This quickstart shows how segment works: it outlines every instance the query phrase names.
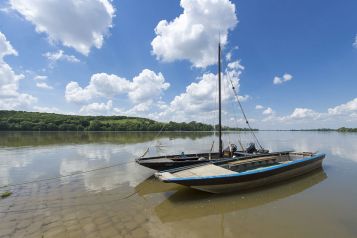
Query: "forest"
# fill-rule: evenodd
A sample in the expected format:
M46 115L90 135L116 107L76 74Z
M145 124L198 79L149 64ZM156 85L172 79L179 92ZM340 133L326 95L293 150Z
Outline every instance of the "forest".
M171 122L159 122L149 119L136 117L118 116L90 116L66 115L51 113L16 111L10 111L0 110L0 131L161 131L213 131L215 126L193 121L188 123L184 122L179 123L170 121ZM245 128L233 128L225 126L221 129L226 130L245 131L249 129Z

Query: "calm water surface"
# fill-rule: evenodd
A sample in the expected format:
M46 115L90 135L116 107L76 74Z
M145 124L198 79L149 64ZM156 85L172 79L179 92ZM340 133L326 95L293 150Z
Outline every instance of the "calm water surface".
M169 154L185 152L208 152L214 138L210 133L165 133L156 139L157 133L29 133L2 132L0 139L0 193L9 190L14 193L9 197L0 201L0 237L206 237L357 237L357 134L330 132L261 132L257 133L263 145L272 151L284 150L313 151L323 152L327 155L322 169L309 174L303 177L260 189L223 195L215 195L197 191L176 185L162 183L153 178L154 171L135 164L134 159L142 154L150 146L150 154ZM245 145L252 138L247 133L225 133L224 142L236 142L240 136ZM43 179L42 182L24 184L11 187L2 187L8 185ZM54 177L58 179L45 180Z

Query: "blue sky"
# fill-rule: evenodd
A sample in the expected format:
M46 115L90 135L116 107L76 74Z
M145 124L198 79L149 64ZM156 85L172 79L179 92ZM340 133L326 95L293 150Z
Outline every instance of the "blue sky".
M235 126L244 126L233 95L229 87L229 78L236 85L244 107L253 126L262 129L278 128L357 127L357 97L355 89L357 85L357 2L350 0L340 3L336 1L308 1L272 0L268 1L190 0L173 1L161 0L149 1L127 0L110 1L106 0L64 1L10 0L0 2L0 109L53 112L71 114L96 115L123 115L149 117L161 121L201 121L207 123L217 123L217 81L216 48L220 33L223 46L224 89L223 94L224 124Z

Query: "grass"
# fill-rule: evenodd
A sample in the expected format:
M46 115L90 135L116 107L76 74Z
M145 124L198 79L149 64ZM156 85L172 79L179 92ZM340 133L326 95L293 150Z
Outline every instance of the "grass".
M8 191L6 191L2 193L1 196L2 199L6 198L12 195L12 192Z

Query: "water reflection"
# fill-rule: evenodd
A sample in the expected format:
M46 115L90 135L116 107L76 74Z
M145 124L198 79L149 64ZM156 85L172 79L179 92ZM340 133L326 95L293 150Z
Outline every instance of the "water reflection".
M182 186L176 184L170 183L163 183L158 180L152 175L153 176L151 176L143 181L135 187L135 191L141 196L158 193L164 193L172 191L175 191L182 188Z
M33 146L37 146L67 144L82 144L101 143L124 144L140 143L154 140L165 139L173 140L178 138L194 140L213 135L211 132L164 132L160 133L156 132L0 132L0 147L10 147Z
M190 189L180 189L155 208L156 213L162 222L169 222L208 216L210 215L223 214L232 212L236 212L240 210L259 206L300 193L310 188L328 178L322 168L309 174L278 184L272 185L268 187L261 188L244 192L225 195L210 194Z

